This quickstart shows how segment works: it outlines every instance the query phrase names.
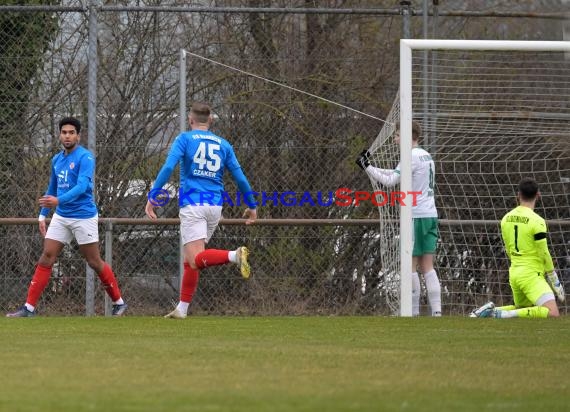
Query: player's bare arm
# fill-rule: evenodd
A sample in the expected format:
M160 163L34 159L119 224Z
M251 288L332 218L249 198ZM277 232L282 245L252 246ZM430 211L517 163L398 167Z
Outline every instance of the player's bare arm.
M244 211L243 217L247 219L245 223L247 225L254 223L257 218L257 213L256 209L252 209L248 208Z
M39 230L41 235L45 238L47 231L47 226L45 220L45 219L39 221Z
M153 220L157 220L157 216L154 210L154 207L150 201L147 201L147 203L145 207L145 212L148 217Z

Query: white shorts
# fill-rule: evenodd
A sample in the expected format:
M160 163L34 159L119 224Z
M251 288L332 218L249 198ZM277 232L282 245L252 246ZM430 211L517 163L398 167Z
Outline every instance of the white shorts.
M54 213L50 223L45 238L55 240L64 244L69 244L74 237L79 245L94 243L99 241L98 234L98 217L97 215L91 218L85 218L81 219L73 218L66 218Z
M184 245L195 240L204 239L206 244L209 241L218 225L222 212L222 206L210 206L206 205L202 206L196 206L188 205L181 208L179 212L181 237Z

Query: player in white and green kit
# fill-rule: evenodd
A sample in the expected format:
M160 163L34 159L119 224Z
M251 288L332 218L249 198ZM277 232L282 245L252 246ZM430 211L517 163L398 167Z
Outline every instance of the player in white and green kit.
M497 307L491 302L472 312L471 317L513 318L515 317L534 318L559 317L559 312L554 295L562 302L565 298L563 288L554 269L553 261L548 249L547 238L547 227L544 219L534 212L535 203L539 196L537 183L533 180L527 178L520 181L518 193L519 206L507 213L501 221L501 232L507 254L510 260L509 281L513 294L514 305Z
M420 125L415 120L412 124L412 191L420 193L416 199L416 204L412 206L412 214L414 227L413 236L414 240L412 270L412 316L419 316L420 284L418 269L422 273L425 281L432 316L441 316L441 285L434 267L434 258L438 237L438 215L435 203L434 191L435 173L435 166L431 155L425 150L419 146L421 131ZM394 169L382 169L370 165L368 151L363 151L356 162L371 178L387 187L392 187L400 182L400 164ZM395 131L394 141L398 146L400 142L399 129Z

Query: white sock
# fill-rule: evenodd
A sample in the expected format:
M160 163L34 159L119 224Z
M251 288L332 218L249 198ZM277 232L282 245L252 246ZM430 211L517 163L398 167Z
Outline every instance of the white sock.
M229 251L229 253L228 258L230 262L234 263L238 263L237 250L233 251Z
M33 312L35 310L35 306L32 305L28 303L25 303L25 306L28 311Z
M412 315L415 316L419 316L419 304L421 288L420 283L419 276L417 272L413 272L412 275Z
M189 306L190 303L188 302L184 302L180 301L177 306L178 311L182 313L183 314L187 314L187 313Z
M117 299L119 300L113 302L113 305L123 305L124 303L123 299L121 298Z
M432 314L432 316L441 316L441 288L439 280L436 272L433 268L432 270L424 274L424 280L425 278L427 292Z
M514 318L518 317L518 310L503 310L505 311L500 311L500 318Z

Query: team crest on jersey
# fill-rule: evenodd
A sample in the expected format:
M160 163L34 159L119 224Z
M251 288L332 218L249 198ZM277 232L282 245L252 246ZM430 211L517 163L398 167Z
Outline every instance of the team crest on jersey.
M75 165L74 162L71 162L69 166L69 167L71 170L74 169Z

